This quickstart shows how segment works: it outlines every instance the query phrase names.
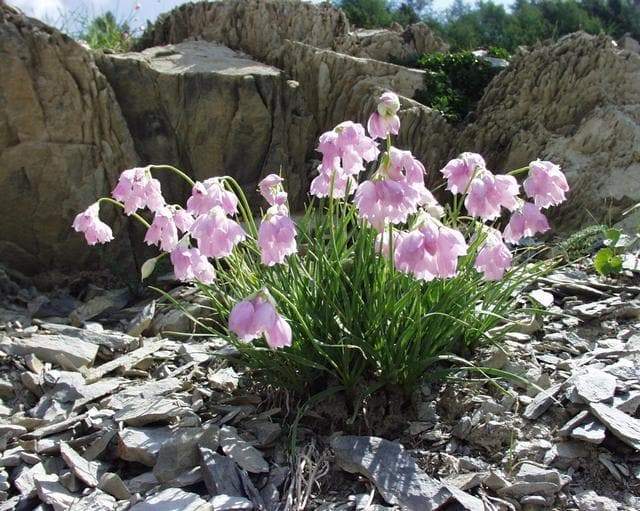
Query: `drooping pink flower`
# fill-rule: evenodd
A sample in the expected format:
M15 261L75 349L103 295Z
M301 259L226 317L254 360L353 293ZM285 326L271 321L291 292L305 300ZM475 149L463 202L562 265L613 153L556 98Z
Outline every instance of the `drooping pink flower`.
M229 318L229 330L235 333L241 341L248 342L263 335L268 345L273 349L291 346L292 338L291 328L284 318L278 314L270 296L266 290L262 290L252 297L239 302L232 308Z
M550 226L547 219L538 206L532 203L525 202L520 209L513 213L509 222L503 233L504 240L510 243L517 243L524 237L529 237L539 233L543 233L549 230Z
M191 214L185 210L181 208L173 208L173 219L177 228L182 232L185 233L189 231L195 220Z
M408 151L403 151L392 147L388 153L383 157L381 165L371 179L362 183L358 187L354 200L360 216L365 219L377 230L382 231L386 223L396 224L406 222L409 215L416 212L419 205L424 202L429 202L432 197L424 185L424 166Z
M323 156L321 165L324 170L341 168L347 175L356 175L364 169L363 161L370 162L377 158L379 150L374 140L367 136L363 126L348 120L336 126L333 130L320 135L317 149Z
M491 229L477 255L474 266L479 272L482 272L487 280L501 280L506 270L511 267L512 261L512 254L502 239L502 234L497 229Z
M397 95L391 92L385 92L379 99L377 107L377 111L372 113L368 120L367 127L370 136L374 139L383 139L392 134L397 136L400 126L400 120L397 114L400 107L399 99Z
M158 245L163 251L170 252L175 249L178 243L178 231L174 219L174 212L168 207L164 207L156 211L151 225L147 231L144 240L147 245Z
M259 228L258 237L258 242L261 252L261 263L270 266L284 263L286 257L297 252L296 236L297 234L295 225L288 215L285 208L281 207L269 208Z
M198 241L198 247L201 253L208 257L220 258L230 255L235 245L242 241L246 238L246 234L240 225L232 219L228 218L221 206L214 206L208 213L198 216L192 225L191 232L192 237Z
M114 239L111 227L99 219L99 202L96 202L75 217L72 226L75 231L83 233L88 244L91 245L106 243Z
M324 168L321 164L318 168L320 174L312 180L310 187L310 194L320 198L332 196L334 198L344 198L347 194L354 194L356 187L356 182L353 176L346 173L342 168L338 167L334 169L328 168Z
M125 212L128 216L134 213L138 210L146 207L155 212L166 204L162 195L160 182L151 176L150 170L147 166L143 168L134 168L126 170L122 173L116 186L112 192L112 196L123 203Z
M208 213L213 207L221 207L227 215L233 215L237 212L238 200L235 194L225 188L221 178L216 177L200 182L196 182L192 189L192 194L187 201L187 211L193 215L200 215Z
M198 248L191 248L178 246L170 254L170 259L173 265L175 277L179 280L185 282L196 280L207 284L215 281L215 270L213 266Z
M542 208L559 205L566 200L565 194L570 190L565 176L558 165L548 161L537 160L529 164L529 173L527 178L523 183L523 187L528 197L532 199L536 205Z
M480 154L468 152L464 152L454 159L448 162L446 166L440 171L447 180L447 190L449 190L454 194L461 194L466 193L470 183L478 169L486 169L486 162Z
M271 206L276 205L284 205L287 201L287 194L283 189L282 184L284 180L283 178L275 174L270 174L260 181L258 186L260 193Z
M446 227L434 219L427 218L420 227L412 231L404 233L398 236L394 257L395 267L400 271L412 274L418 279L428 281L432 280L437 277L442 278L447 278L455 276L459 257L467 254L467 245L462 235L459 231Z
M509 175L494 175L486 170L484 170L472 180L469 186L469 192L465 199L465 206L467 210L472 216L479 217L487 221L493 220L499 217L501 213L501 206L509 210L514 210L518 205L518 201L517 197L519 190L519 186L515 178Z

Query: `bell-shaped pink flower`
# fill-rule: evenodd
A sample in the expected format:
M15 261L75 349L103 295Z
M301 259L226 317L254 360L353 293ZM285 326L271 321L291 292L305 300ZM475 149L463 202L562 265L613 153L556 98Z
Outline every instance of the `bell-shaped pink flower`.
M558 165L548 161L537 160L529 164L529 173L527 178L523 183L523 187L528 197L532 199L536 205L542 208L559 205L566 200L565 194L570 190L565 176Z
M173 219L177 228L184 233L188 232L191 228L195 220L191 214L185 210L181 208L173 208Z
M310 194L320 198L332 196L334 198L344 198L347 194L353 194L356 189L356 182L353 176L347 174L342 168L338 167L334 169L328 168L324 168L321 164L318 168L320 174L312 180L310 187Z
M262 290L255 295L238 303L232 308L229 318L229 330L235 333L241 341L248 342L263 335L268 345L273 349L291 346L292 338L291 328L283 317L278 314L271 298L266 290Z
M237 212L238 204L238 200L235 194L225 188L223 183L220 178L214 177L201 182L196 182L192 189L192 194L187 201L187 211L193 215L200 215L208 213L213 207L221 207L227 215L233 215Z
M282 184L284 180L283 178L275 174L270 174L259 182L258 189L269 205L284 205L287 201L287 194L283 189Z
M149 245L158 245L163 251L170 252L175 249L178 243L178 230L174 220L174 215L172 210L167 206L156 211L151 225L148 229L144 239L145 243Z
M290 218L287 213L286 208L277 206L271 208L266 214L259 228L258 237L258 242L261 252L261 263L270 266L284 263L286 257L297 252L296 236L297 234L295 224Z
M508 224L503 233L503 237L506 242L517 244L523 237L529 237L539 233L543 233L549 230L550 226L547 219L538 206L532 203L525 202L520 209L513 213Z
M400 126L400 120L397 114L400 107L400 102L398 96L391 92L385 92L379 99L376 112L372 113L367 124L367 130L373 139L383 139L392 134L397 136Z
M215 270L213 266L204 255L200 252L198 248L191 248L178 246L170 254L170 259L173 265L175 277L179 280L185 282L196 280L206 284L212 283L215 279Z
M486 169L486 162L480 154L468 152L464 152L454 159L448 162L446 166L440 171L447 180L447 190L454 194L463 194L467 192L471 181L479 169Z
M466 254L468 248L463 236L459 231L446 227L434 219L426 217L421 227L398 236L394 257L395 268L403 272L413 274L417 279L429 281L437 277L442 278L454 277L457 271L458 257Z
M147 167L143 168L134 168L126 170L121 174L118 182L111 195L117 200L122 202L124 206L124 210L127 215L131 215L139 209L148 208L154 212L165 206L165 201L162 195L160 182L151 176L150 168Z
M317 149L323 156L321 165L324 170L341 168L347 175L356 175L364 169L363 161L370 162L375 160L379 154L379 150L374 140L367 136L362 125L349 121L345 121L337 126L331 131L321 135Z
M476 177L471 182L469 186L469 192L465 199L465 206L468 212L473 216L481 218L487 221L493 220L499 217L501 213L501 206L513 211L518 205L518 201L517 196L519 191L519 187L516 180L513 176L505 175L493 175L490 171L484 170Z
M72 226L75 231L83 233L88 244L91 245L106 243L113 240L113 236L112 229L105 223L99 219L99 202L96 202L75 217Z
M479 272L482 272L487 280L501 280L507 269L511 267L512 261L512 255L510 251L503 241L501 232L491 228L477 255L474 266Z
M246 234L239 224L226 216L225 211L219 206L215 206L208 213L198 216L192 225L191 232L192 237L198 241L198 247L201 253L208 257L220 258L230 255L235 245L246 239Z

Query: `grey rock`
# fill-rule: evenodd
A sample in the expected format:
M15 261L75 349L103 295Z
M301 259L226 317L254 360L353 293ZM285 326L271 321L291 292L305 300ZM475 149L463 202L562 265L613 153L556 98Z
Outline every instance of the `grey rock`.
M117 369L127 370L132 368L143 360L162 348L165 343L160 340L149 340L145 345L131 352L116 358L97 367L91 369L85 372L85 378L88 383L94 382L100 379L109 373Z
M578 493L573 497L578 507L579 511L618 511L620 507L617 502L607 497L599 496L594 490L589 490Z
M99 463L88 461L81 456L65 442L60 442L60 453L66 464L77 477L86 484L91 487L97 487L99 482L98 475Z
M142 309L131 321L127 329L127 334L134 337L138 337L143 334L143 332L149 328L155 315L156 303L154 299L149 304L145 305Z
M98 351L98 345L72 337L61 335L45 335L37 334L27 338L11 338L0 335L0 349L6 353L18 356L33 354L44 362L49 362L69 370L78 370L82 367L90 367L93 363Z
M562 387L562 384L557 384L545 390L541 390L536 396L532 402L528 405L523 414L524 417L530 420L533 420L538 418L545 413L554 401L556 396Z
M189 409L186 405L180 403L173 399L159 397L154 399L136 398L132 398L128 400L125 406L114 414L113 419L119 422L123 422L129 426L137 427L158 422L167 422L180 416L185 414Z
M53 323L44 323L40 325L41 330L50 331L54 333L79 339L86 342L96 344L101 347L105 348L108 352L118 353L127 352L137 348L139 344L138 340L129 335L114 331L94 331L84 328L79 328L67 325L61 325Z
M238 387L239 376L232 367L225 367L209 373L207 378L212 387L218 390L229 392L233 391Z
M142 502L131 506L130 511L213 511L213 507L198 495L194 493L186 492L178 488L168 488L147 498Z
M233 496L245 497L245 495L239 470L237 465L231 458L221 455L210 449L206 448L200 447L201 465L203 478L207 489L211 495L222 494Z
M71 321L74 326L81 326L87 321L106 313L120 310L126 306L131 296L130 291L126 288L107 291L91 299L73 311L69 316Z
M35 479L46 474L45 466L41 463L38 463L30 467L23 465L17 468L13 476L14 478L13 483L15 487L21 495L26 497L35 496L37 492L35 484Z
M172 430L167 427L159 427L155 428L126 428L118 433L117 456L124 460L136 462L149 466L154 466L156 462L158 454L162 445L171 438Z
M213 507L213 511L250 511L254 509L253 503L249 500L245 498L220 494L213 497L209 502Z
M219 441L223 452L232 459L243 469L251 473L261 473L269 471L269 466L261 453L238 435L236 428L229 426L225 426L220 429Z
M116 499L112 496L99 490L95 490L89 494L79 499L70 507L68 511L113 511L116 507Z
M588 403L594 403L608 400L612 398L615 392L616 385L616 381L615 377L608 373L597 369L590 369L585 372L578 375L572 380L578 396Z
M591 420L578 426L571 432L571 436L576 439L595 444L599 444L604 441L606 434L606 427L597 421Z
M590 410L615 436L635 449L640 449L640 420L636 419L613 407L600 403L590 403Z
M34 481L38 496L41 501L52 506L55 511L66 511L72 506L76 499L76 497L60 484L58 476L45 474L38 474L34 476Z
M336 455L336 461L343 470L354 473L360 473L372 481L386 501L391 504L398 504L409 510L435 510L455 501L465 509L482 511L484 507L481 501L453 487L449 487L428 476L405 451L401 444L374 437L341 436L332 438L331 446Z
M117 473L105 472L100 478L98 488L118 500L130 500L131 494L128 488Z

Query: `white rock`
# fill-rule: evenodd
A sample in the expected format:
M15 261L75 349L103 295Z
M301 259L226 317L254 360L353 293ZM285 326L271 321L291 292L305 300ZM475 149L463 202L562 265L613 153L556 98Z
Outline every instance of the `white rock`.
M194 493L189 493L177 488L169 488L147 498L146 500L131 507L129 511L213 511L213 506Z

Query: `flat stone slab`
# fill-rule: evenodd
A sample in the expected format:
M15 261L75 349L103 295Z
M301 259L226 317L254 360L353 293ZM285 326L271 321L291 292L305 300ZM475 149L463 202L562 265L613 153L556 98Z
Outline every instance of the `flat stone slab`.
M604 401L612 398L615 392L616 384L616 378L612 375L598 369L590 369L574 378L573 382L577 393L579 397L588 403L592 403Z
M0 349L6 353L18 356L35 355L39 360L57 365L70 370L78 370L81 366L89 367L93 364L99 348L97 344L87 342L77 338L63 335L43 335L35 334L28 338L10 338L6 336L0 337Z
M640 451L640 421L613 407L600 403L593 403L589 406L592 412L615 436L635 449Z
M186 492L178 488L170 488L164 490L149 497L144 501L134 505L130 509L130 511L213 511L213 506L196 494L192 493Z
M248 472L253 473L261 473L269 471L269 466L261 452L240 437L234 427L226 426L220 429L219 441L223 452L238 464L242 468Z
M442 509L446 506L457 503L462 504L463 508L474 511L484 511L484 506L482 501L456 488L448 486L428 476L406 452L401 444L375 437L341 436L332 439L331 446L336 455L336 460L342 469L348 472L361 474L371 480L385 500L391 504L397 504L410 511L428 511Z

